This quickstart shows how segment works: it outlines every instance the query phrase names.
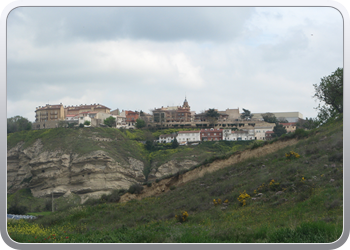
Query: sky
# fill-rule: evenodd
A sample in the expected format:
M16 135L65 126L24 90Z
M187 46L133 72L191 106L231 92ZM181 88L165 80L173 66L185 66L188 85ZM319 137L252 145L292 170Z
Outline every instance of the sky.
M34 122L36 107L51 104L75 105L99 103L113 109L149 112L155 108L182 105L186 97L192 111L199 113L210 108L221 110L243 108L255 113L272 112L299 112L305 117L316 117L318 101L313 97L315 92L313 84L319 84L322 77L332 74L338 67L343 68L343 20L340 12L330 7L20 7L11 11L7 19L7 118L20 115Z

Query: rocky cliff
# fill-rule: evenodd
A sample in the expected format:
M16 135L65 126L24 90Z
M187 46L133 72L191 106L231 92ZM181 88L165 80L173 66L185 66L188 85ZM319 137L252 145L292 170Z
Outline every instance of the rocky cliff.
M142 161L129 157L127 164L121 164L112 158L105 152L101 150L91 152L82 156L64 153L58 150L53 152L43 151L41 141L37 140L32 146L25 149L22 148L23 143L18 144L7 152L7 184L8 192L11 193L22 188L30 188L35 197L51 196L52 191L57 196L72 193L78 194L84 200L88 197L97 197L114 189L129 188L130 185L144 181L145 177L143 173L144 165Z
M52 151L45 151L40 140L37 140L33 145L24 149L23 143L19 143L7 152L7 187L9 194L23 188L30 188L34 197L50 197L53 191L55 197L70 194L70 193L79 194L83 203L88 197L97 198L104 194L110 193L113 189L128 189L132 184L144 182L146 178L143 173L145 163L129 156L126 163L121 163L109 156L107 152L100 150L94 151L88 154L81 155L64 153L60 150ZM199 162L192 160L186 160L180 161L171 160L151 171L149 175L149 180L154 180L160 178L169 174L173 174L183 169L187 169Z

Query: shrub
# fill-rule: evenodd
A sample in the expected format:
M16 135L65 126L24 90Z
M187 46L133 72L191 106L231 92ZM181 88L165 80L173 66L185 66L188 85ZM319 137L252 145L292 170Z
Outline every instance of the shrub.
M245 206L246 204L246 200L250 198L250 195L245 192L247 191L242 192L244 193L240 193L239 197L237 198L240 203L241 206Z
M285 153L285 157L289 160L291 159L295 159L300 158L300 155L297 153L293 151L289 151L291 152Z
M176 186L172 186L171 185L170 190L172 190L176 189Z
M27 207L19 205L13 205L8 208L7 213L10 214L23 215L27 213L28 209Z
M143 189L143 186L139 184L133 184L133 185L129 187L128 192L131 194L140 194Z
M269 184L269 186L270 190L275 191L279 188L280 183L275 182L275 181L276 180L272 179Z
M175 217L177 221L182 223L186 221L187 221L189 215L188 214L185 210L183 213L182 211L179 215L175 215Z

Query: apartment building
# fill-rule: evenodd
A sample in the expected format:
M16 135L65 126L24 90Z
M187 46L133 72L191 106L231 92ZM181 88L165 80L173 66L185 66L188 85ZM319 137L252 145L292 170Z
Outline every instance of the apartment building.
M42 122L55 121L64 120L65 118L65 114L63 105L62 104L49 105L51 104L46 104L46 106L42 106L36 107L35 114L36 112L35 118L35 122Z

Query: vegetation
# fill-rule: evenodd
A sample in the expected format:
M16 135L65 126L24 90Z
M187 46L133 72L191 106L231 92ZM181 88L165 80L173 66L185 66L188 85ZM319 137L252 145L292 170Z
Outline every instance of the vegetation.
M241 119L246 120L250 120L253 116L249 110L243 108L243 112L241 114Z
M115 118L112 116L109 117L104 120L104 124L108 126L109 127L116 127L116 118Z
M136 125L135 123L136 128L140 129L146 126L146 122L142 119L138 118L136 121Z
M275 132L271 135L274 137L278 137L282 136L282 135L287 133L287 131L283 125L282 124L276 123L275 127L273 128L273 132Z
M27 119L21 116L14 116L16 117L7 118L7 134L21 131L30 130L32 129L32 123Z
M220 114L214 109L209 109L205 114L206 119L208 120L210 124L215 124L216 122L220 116Z
M89 126L90 126L91 122L90 121L86 121L85 120L84 125Z
M67 243L82 242L162 243L176 242L181 243L280 243L284 242L297 243L317 243L334 242L341 236L343 225L343 125L341 121L326 124L306 133L301 132L284 135L280 140L291 138L301 138L298 143L261 157L244 161L204 176L186 184L172 188L171 192L163 193L157 197L150 197L125 203L107 201L73 207L42 216L35 220L8 221L7 227L11 238L18 242L63 242ZM220 147L220 144L214 144L210 147ZM192 147L184 147L186 152ZM207 147L206 143L197 146ZM180 147L174 150L184 150Z
M324 123L331 119L335 119L343 114L343 68L337 68L337 70L330 75L325 77L321 78L321 81L319 85L315 84L313 85L315 89L315 93L314 98L318 99L321 102L316 109L319 111L317 118L320 124Z

